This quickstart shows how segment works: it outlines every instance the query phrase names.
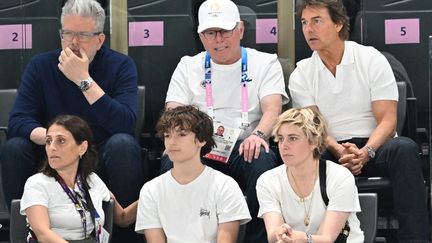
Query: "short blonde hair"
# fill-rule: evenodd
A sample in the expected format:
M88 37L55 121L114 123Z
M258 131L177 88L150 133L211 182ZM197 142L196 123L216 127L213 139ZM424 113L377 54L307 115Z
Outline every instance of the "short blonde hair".
M313 109L309 108L293 108L286 111L279 116L276 124L273 129L272 135L274 136L274 141L278 143L278 133L280 129L283 124L288 123L295 125L301 130L308 140L310 144L316 145L316 147L313 152L314 159L319 159L321 155L327 147L326 139L328 134L328 128L327 123L324 117L318 112Z

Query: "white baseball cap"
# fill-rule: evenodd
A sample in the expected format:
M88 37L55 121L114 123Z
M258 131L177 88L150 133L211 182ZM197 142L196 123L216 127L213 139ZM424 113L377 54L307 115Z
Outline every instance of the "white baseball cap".
M200 33L207 29L212 28L219 28L227 30L233 29L240 20L240 15L237 7L235 3L230 0L207 0L201 4L198 14L198 18L199 24L197 32Z

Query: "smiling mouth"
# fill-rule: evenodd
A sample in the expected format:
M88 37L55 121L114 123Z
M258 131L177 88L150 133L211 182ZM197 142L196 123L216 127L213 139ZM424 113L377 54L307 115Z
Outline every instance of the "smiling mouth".
M214 48L215 51L222 51L228 48L225 46L223 47Z

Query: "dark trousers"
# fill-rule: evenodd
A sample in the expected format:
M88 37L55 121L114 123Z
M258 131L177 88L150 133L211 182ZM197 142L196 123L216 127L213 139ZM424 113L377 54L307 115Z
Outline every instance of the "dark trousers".
M419 149L416 143L412 140L406 137L397 137L391 139L381 146L376 152L375 158L366 163L360 175L369 177L378 176L385 176L390 178L394 202L394 209L399 222L398 238L400 242L426 242L429 238L429 228L428 215L426 203L425 186L422 171L422 162L419 153ZM354 138L350 140L341 142L350 142L356 144L358 148L363 148L367 141L367 138ZM328 149L323 155L322 158L334 161L338 161Z
M141 148L133 137L128 134L115 134L102 144L97 147L99 155L99 164L96 172L106 184L116 197L116 198L122 206L127 206L138 199L140 190L144 182ZM0 156L0 161L2 172L2 180L5 199L9 210L12 199L21 198L26 180L32 175L38 172L46 158L44 147L35 144L27 139L16 137L8 140L2 148ZM139 235L134 232L134 225L126 228L114 227L112 242L144 242L142 235Z
M273 151L266 153L263 147L261 147L259 158L253 160L251 164L244 160L242 156L239 155L238 150L242 141L237 141L237 142L229 159L229 164L224 164L208 159L202 158L203 163L221 172L234 178L238 183L245 194L247 203L252 219L246 226L246 230L244 242L247 243L267 243L267 237L263 220L257 217L259 208L256 192L256 184L257 180L262 173L275 167L276 165L276 157ZM171 169L173 165L172 162L167 155L164 155L161 160L161 174Z

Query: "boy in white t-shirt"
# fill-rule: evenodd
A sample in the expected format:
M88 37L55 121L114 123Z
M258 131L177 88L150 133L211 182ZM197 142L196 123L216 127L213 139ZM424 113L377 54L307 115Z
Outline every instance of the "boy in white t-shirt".
M239 186L232 178L202 164L201 157L210 151L215 144L213 138L213 122L209 116L192 106L181 106L176 108L165 111L158 123L156 129L159 135L163 137L166 151L174 166L171 170L145 184L141 189L135 230L139 233L144 233L148 243L157 242L236 242L240 224L246 223L251 219L247 205Z

